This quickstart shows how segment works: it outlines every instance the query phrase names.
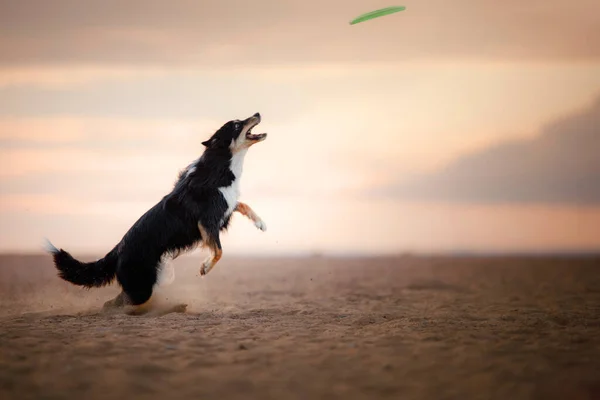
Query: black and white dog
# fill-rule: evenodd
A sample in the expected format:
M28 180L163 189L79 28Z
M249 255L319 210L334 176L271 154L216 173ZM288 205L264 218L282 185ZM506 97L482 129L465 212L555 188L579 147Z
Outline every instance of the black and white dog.
M237 211L252 220L258 229L265 231L267 226L248 205L238 201L240 183L245 155L252 145L265 140L267 133L253 134L252 129L261 122L261 115L257 113L245 120L233 120L226 123L203 143L205 150L201 157L181 172L171 192L165 196L133 225L118 244L103 259L86 263L76 260L66 251L58 249L48 242L49 248L61 278L74 284L90 288L108 285L116 278L123 291L114 299L107 302L105 306L142 305L150 300L161 269L165 263L181 254L202 245L210 250L210 255L203 263L200 269L201 275L208 274L222 256L222 248L219 235L228 225L233 212Z

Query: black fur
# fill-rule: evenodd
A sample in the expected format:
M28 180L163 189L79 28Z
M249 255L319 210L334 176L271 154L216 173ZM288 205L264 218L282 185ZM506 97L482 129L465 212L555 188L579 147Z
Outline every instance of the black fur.
M151 296L154 286L157 280L161 259L165 254L176 258L179 253L195 248L202 239L198 226L199 221L214 241L219 244L219 232L227 228L230 217L226 215L228 204L218 188L230 186L235 178L230 168L232 155L229 145L239 136L245 121L234 120L226 123L206 141L202 143L206 148L201 157L187 169L181 172L171 192L165 196L154 206L138 219L121 240L105 257L95 262L83 263L75 259L66 251L52 247L51 252L57 269L61 278L74 284L90 288L108 285L116 278L132 305L144 304Z

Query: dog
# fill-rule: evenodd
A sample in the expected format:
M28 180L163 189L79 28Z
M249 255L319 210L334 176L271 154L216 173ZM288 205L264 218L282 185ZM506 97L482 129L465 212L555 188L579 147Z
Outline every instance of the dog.
M251 130L261 122L261 115L257 113L244 120L232 120L227 122L202 144L205 148L201 156L180 173L172 190L137 220L113 249L101 259L94 262L80 262L64 250L57 248L47 240L47 249L51 254L60 278L71 283L88 288L99 287L111 284L116 279L123 290L117 297L104 303L105 308L130 306L141 309L150 300L163 266L183 253L201 246L208 248L210 254L199 268L202 277L212 270L222 257L223 253L219 233L226 230L234 212L238 212L253 221L256 227L262 231L266 231L266 225L250 206L238 201L244 160L248 150L253 145L266 139L267 133L253 134Z

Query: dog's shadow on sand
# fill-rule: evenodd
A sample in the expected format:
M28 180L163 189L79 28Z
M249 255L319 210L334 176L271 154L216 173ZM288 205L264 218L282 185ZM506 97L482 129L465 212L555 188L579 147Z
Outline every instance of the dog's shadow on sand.
M97 315L124 315L135 316L158 317L175 313L186 313L188 306L186 303L170 304L152 302L150 305L138 307L131 306L117 307L104 307L94 312Z
M76 311L68 309L55 309L42 311L21 313L18 317L27 319L30 318L37 319L63 317L109 317L120 316L143 317L152 318L161 317L170 314L190 314L187 310L188 305L183 303L177 304L154 304L149 307L138 308L131 306L109 308L103 307L96 307L86 310L78 310Z

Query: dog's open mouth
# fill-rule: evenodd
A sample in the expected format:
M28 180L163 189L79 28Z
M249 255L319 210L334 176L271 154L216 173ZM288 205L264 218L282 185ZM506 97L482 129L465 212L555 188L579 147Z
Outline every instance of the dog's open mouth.
M257 134L253 134L252 135L251 130L246 133L246 139L250 140L251 141L259 141L264 140L267 136L267 134L265 133Z
M252 125L248 130L245 135L247 140L251 141L256 142L264 140L267 136L267 134L266 133L254 134L252 133L252 129L258 125L261 121L260 115L257 113L254 117L253 115L254 120Z

